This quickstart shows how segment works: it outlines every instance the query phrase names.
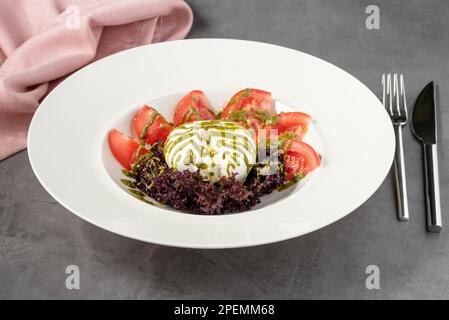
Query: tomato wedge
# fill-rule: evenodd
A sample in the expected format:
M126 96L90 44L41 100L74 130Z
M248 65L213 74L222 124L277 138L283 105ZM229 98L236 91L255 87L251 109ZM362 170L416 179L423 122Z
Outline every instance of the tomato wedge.
M289 180L297 176L302 175L304 176L315 169L320 166L321 159L314 149L309 145L303 142L299 141L292 140L287 151L284 156L284 160L286 175L285 179Z
M266 91L261 90L257 89L247 88L240 91L233 95L231 99L228 101L223 110L221 116L223 119L227 119L230 113L241 110L245 111L250 113L256 111L264 113L273 114L275 113L275 109L274 104L271 98L271 93Z
M151 107L145 105L140 109L138 110L134 117L132 121L132 130L138 139L140 140L143 138L147 144L152 144L156 142L163 143L173 128L173 126L161 115L157 111ZM144 133L144 137L142 137L142 133Z
M126 136L121 132L115 129L112 129L108 137L108 141L110 149L112 153L115 158L122 166L128 170L131 170L131 166L136 157L135 155L139 147L139 143L135 140ZM146 152L142 149L142 153Z
M193 90L182 98L175 107L173 121L175 127L180 125L184 123L196 121L201 120L211 120L216 119L216 116L212 110L211 106L209 102L203 92L199 90Z
M279 135L288 132L293 132L296 136L296 140L302 140L307 131L312 119L310 115L300 112L287 112L278 114L278 118L274 128L278 129Z

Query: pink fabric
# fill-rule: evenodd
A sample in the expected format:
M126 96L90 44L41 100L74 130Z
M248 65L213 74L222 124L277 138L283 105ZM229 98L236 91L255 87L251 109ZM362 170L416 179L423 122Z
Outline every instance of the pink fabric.
M39 103L49 90L65 76L93 61L124 49L150 43L184 38L190 29L193 17L189 6L181 0L0 0L0 160L26 147L26 135L31 118Z

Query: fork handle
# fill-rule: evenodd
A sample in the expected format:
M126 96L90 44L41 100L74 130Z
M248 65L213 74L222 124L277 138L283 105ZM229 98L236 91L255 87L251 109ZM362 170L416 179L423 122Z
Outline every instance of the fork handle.
M440 232L442 228L442 222L440 200L439 184L438 163L437 148L436 144L423 144L424 150L424 156L426 191L426 201L427 223L427 231L436 233Z
M396 192L397 196L398 218L401 221L409 221L409 211L407 197L406 180L404 158L403 144L402 131L402 126L398 125L394 125L395 134L396 140L396 148L394 162L395 174Z

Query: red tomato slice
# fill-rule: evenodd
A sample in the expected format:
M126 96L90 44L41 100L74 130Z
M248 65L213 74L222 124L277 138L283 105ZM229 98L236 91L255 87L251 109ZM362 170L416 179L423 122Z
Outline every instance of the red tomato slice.
M147 144L153 144L158 141L163 143L173 128L171 124L153 108L146 105L144 105L135 115L132 121L132 131L140 141L142 133L147 125L146 134L144 138Z
M139 147L139 143L133 139L126 136L121 132L113 128L109 134L108 139L109 146L112 153L115 158L122 166L128 170L131 170L131 165L135 159L135 155ZM144 150L141 152L145 152Z
M277 120L276 124L274 128L278 129L280 134L287 132L291 132L295 133L297 140L302 140L307 131L312 119L310 115L300 112L288 112L284 113L280 113Z
M315 169L320 166L321 159L314 149L309 145L303 142L293 140L290 145L284 157L284 161L286 174L286 180L289 180L296 176L301 174L306 175Z
M201 120L210 120L217 119L213 111L209 102L202 91L198 90L194 90L189 93L181 99L178 103L175 108L174 114L173 121L175 127L187 122L191 122Z
M273 102L271 98L271 93L263 90L247 88L240 91L235 94L228 102L223 109L221 117L226 120L230 112L234 111L243 110L248 112L255 111L271 114L275 114L275 107Z

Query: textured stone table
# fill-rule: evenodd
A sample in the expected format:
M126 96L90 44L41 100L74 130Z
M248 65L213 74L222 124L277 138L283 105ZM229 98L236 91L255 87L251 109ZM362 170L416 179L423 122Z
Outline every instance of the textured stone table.
M332 225L306 236L274 244L251 248L203 251L163 247L132 240L104 231L76 217L53 200L37 181L30 167L26 150L0 163L0 298L151 298L329 298L333 299L372 298L449 298L449 235L448 202L449 84L449 2L442 0L361 1L357 0L281 0L240 0L228 1L190 0L196 19L190 37L237 38L268 42L294 48L323 58L350 72L379 95L381 72L395 71L405 73L410 108L420 90L430 79L439 83L441 104L440 161L443 222L447 228L439 235L426 233L425 224L421 149L407 128L404 135L411 220L407 223L397 222L393 192L393 181L390 175L372 198L352 214ZM81 290L67 290L65 286L65 267L72 264L78 265L81 273ZM365 8L373 2L380 7L380 30L367 30L365 26ZM377 265L380 269L380 290L367 290L365 286L367 265Z

